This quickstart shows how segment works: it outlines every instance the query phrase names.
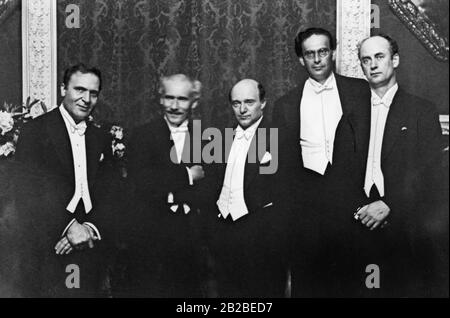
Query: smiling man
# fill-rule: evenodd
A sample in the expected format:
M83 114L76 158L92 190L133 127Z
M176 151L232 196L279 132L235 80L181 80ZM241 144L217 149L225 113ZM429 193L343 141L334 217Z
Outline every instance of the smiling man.
M202 166L192 162L194 136L193 132L192 111L198 105L201 92L201 83L183 74L175 74L161 78L159 92L160 96L159 103L163 114L134 130L129 149L129 177L134 191L128 211L124 211L132 228L130 248L133 255L130 260L130 296L159 297L202 297L201 281L203 272L201 259L203 243L199 238L199 207L195 197L202 180L205 176Z
M295 50L300 63L307 72L308 78L276 101L273 116L274 124L280 128L280 135L285 145L280 151L280 168L286 187L284 200L290 204L294 216L292 233L293 251L292 286L293 296L343 296L347 270L345 262L347 258L346 227L351 220L350 209L347 205L350 201L346 198L347 180L343 175L347 170L351 169L354 156L354 135L351 122L353 114L365 109L370 100L370 90L365 80L344 77L334 73L334 65L336 54L336 44L330 32L321 28L309 28L299 33L295 39Z
M97 295L99 288L98 249L91 250L102 237L100 232L105 232L100 218L98 190L99 185L100 157L110 151L107 135L86 120L96 106L101 89L102 80L100 70L79 63L65 71L61 88L62 103L60 107L32 121L25 126L19 138L16 156L17 160L25 164L36 175L27 186L33 186L33 198L20 203L27 205L22 211L27 217L27 244L37 238L35 244L28 245L30 258L24 265L35 267L24 275L28 287L25 295L40 297L66 297L77 296L88 297ZM77 264L81 277L79 288L70 288L64 283L68 274L66 269L69 264ZM53 250L53 255L48 254Z

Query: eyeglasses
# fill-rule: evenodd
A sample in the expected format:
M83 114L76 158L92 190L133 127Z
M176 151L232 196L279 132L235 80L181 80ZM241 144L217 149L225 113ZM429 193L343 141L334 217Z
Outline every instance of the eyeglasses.
M187 103L191 100L187 97L185 96L178 96L168 95L164 95L163 97L165 101L169 104L173 104L177 99L179 103Z
M252 107L256 102L256 100L251 99L247 99L243 101L242 102L237 100L232 101L231 104L233 108L237 108L241 106L243 102L243 104L248 107Z
M326 48L322 48L317 51L311 51L313 50L305 51L304 54L303 54L306 59L311 60L315 58L315 57L317 53L320 58L324 58L328 56L330 52L330 49Z

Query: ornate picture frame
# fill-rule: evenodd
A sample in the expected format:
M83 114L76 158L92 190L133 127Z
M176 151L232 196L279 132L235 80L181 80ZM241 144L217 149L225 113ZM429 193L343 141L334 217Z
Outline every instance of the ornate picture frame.
M438 4L436 2L432 3L426 0L389 0L389 6L394 13L419 40L432 55L436 59L443 62L448 62L449 56L448 31L448 3L442 2ZM447 23L444 21L438 21L437 17L441 17L446 14ZM439 10L440 5L447 5L447 10Z

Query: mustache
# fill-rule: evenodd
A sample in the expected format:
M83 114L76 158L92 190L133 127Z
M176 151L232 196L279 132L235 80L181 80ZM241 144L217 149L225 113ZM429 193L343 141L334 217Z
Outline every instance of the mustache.
M176 115L182 115L185 113L177 110L167 110L166 112L167 114Z

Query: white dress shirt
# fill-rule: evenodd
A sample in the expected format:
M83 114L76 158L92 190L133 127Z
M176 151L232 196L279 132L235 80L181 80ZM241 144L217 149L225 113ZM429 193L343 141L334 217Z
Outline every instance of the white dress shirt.
M244 198L244 176L246 160L249 149L253 138L262 119L262 116L258 121L244 131L239 125L236 129L236 134L232 144L228 159L222 189L218 201L216 203L224 219L230 214L233 220L234 221L249 213Z
M398 85L396 84L388 90L385 95L381 98L372 90L371 109L371 124L369 148L366 169L364 190L368 198L369 197L371 188L375 184L381 197L383 197L385 192L384 189L384 178L381 166L381 156L383 139L386 122L391 104L395 95L398 90Z
M186 139L186 134L189 133L188 126L188 120L185 120L181 125L177 127L173 127L168 121L166 117L164 116L166 122L171 133L171 139L173 140L176 152L176 160L171 153L171 159L175 164L175 160L179 165L181 163ZM178 209L178 205L174 204L174 196L172 192L169 191L167 201L171 205L170 209L175 213ZM187 166L186 168L190 185L193 185L193 178L190 170ZM190 212L190 208L185 202L183 205L183 209L186 214Z
M69 136L73 156L75 179L75 191L73 196L66 209L73 214L80 200L83 200L86 213L89 213L92 209L92 204L89 191L87 176L87 164L86 153L85 136L84 134L87 126L85 121L76 124L70 115L62 105L59 109L63 117Z
M86 121L81 121L80 123L76 124L73 119L62 104L59 109L65 124L69 136L72 152L74 166L75 186L74 194L66 208L67 211L74 213L79 202L81 199L83 201L86 214L88 214L92 209L92 203L89 190L87 171L87 160L85 138L85 133L87 126ZM98 229L91 222L85 222L84 224L89 225L95 232L98 238L101 239ZM76 219L72 219L70 223L66 227L63 232L63 236L75 220Z
M301 122L300 127L300 144L302 148L302 156L304 167L323 175L325 174L328 163L332 164L333 160L333 151L336 129L343 114L335 77L333 72L323 85L310 78L305 82L300 107L300 118Z
M188 120L185 120L181 125L177 127L173 127L168 121L166 117L164 117L165 120L171 133L171 139L173 140L175 147L177 157L176 162L177 163L181 163L184 146L186 137L186 133L188 132ZM174 162L175 164L175 158L171 158Z

